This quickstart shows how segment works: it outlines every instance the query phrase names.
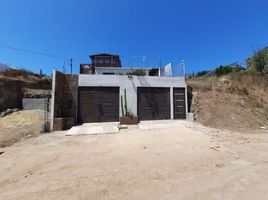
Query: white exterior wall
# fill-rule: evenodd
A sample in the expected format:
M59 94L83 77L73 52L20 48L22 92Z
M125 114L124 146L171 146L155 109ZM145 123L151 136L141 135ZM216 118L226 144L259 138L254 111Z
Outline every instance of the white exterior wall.
M120 87L120 96L124 94L124 90L126 89L127 100L130 111L137 117L137 87L161 87L170 88L170 95L171 115L171 119L174 119L173 114L173 88L187 88L186 83L184 77L168 77L146 76L134 76L130 79L128 76L116 75L96 75L80 74L78 78L78 86L81 87ZM119 105L120 116L122 115L121 108L121 99ZM186 114L187 112L187 100L186 102ZM186 96L187 98L187 91Z

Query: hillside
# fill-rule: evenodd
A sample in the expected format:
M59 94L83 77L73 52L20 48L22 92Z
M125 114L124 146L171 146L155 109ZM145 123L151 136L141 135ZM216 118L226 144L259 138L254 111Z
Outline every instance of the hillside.
M0 72L1 72L11 69L8 65L0 63Z
M268 128L268 79L264 76L257 76L243 75L241 72L234 75L223 76L219 78L215 77L207 78L194 78L187 81L192 91L193 96L192 101L191 111L196 113L197 121L205 125L213 127L238 131L243 132L255 132L265 127Z
M42 76L33 73L25 70L17 70L13 69L4 72L0 72L0 112L10 108L21 108L22 106L22 98L24 94L24 91L28 89L40 89L47 90L51 89L51 81L50 77Z

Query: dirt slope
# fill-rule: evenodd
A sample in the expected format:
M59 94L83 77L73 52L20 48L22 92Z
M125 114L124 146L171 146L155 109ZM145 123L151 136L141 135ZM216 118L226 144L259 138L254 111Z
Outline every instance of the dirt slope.
M22 109L22 99L24 92L24 90L28 88L33 89L43 89L47 90L51 89L51 80L49 77L41 76L38 75L24 70L8 70L10 71L0 73L0 112L4 111L7 109L18 108Z
M255 76L243 75L226 76L219 78L216 77L212 78L207 78L191 79L187 81L192 90L193 97L192 102L191 111L196 113L197 121L205 125L213 127L234 130L242 132L258 132L263 127L268 128L268 78Z
M36 110L34 111L21 111L13 113L4 117L0 118L0 147L3 147L8 146L26 137L31 137L40 135L42 131L43 133L44 127L44 113L45 112Z

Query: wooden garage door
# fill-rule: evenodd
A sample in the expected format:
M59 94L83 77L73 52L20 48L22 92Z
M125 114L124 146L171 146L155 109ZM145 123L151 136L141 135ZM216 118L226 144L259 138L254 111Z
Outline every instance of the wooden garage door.
M138 89L138 114L139 120L157 120L170 119L170 89L168 88L157 88L141 87L139 88Z
M119 121L119 88L117 87L80 87L79 90L79 100L78 115L78 119L80 123L99 122L108 122Z
M186 114L185 97L185 88L174 88L173 90L174 106L174 119L184 119L186 118Z

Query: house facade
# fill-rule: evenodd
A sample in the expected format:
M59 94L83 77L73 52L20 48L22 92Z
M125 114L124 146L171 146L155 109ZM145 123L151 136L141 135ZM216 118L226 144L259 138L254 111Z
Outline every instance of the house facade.
M121 60L119 63L117 58L118 67L97 65L93 68L91 63L91 72L86 72L82 69L82 73L75 75L68 75L55 71L53 73L53 82L51 114L51 129L53 129L53 119L59 117L70 117L74 118L76 124L99 122L117 122L124 114L124 109L127 108L128 112L134 116L138 117L139 121L150 120L186 119L187 111L187 86L185 81L185 77L176 77L171 75L171 64L161 68L156 68L144 69L138 68L139 72L143 70L144 74L136 76L137 68L129 68L121 67ZM119 69L120 73L117 73Z

